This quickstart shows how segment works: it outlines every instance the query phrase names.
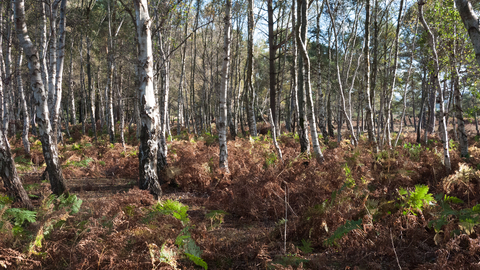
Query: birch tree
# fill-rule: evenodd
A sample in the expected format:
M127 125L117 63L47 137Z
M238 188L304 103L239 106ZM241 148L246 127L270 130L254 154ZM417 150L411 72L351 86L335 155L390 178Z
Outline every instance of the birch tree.
M248 32L247 55L247 60L245 90L246 94L247 108L247 116L250 133L251 136L257 136L257 132L255 115L254 104L255 94L252 81L253 71L253 44L254 22L254 18L253 14L254 2L253 0L248 0Z
M16 68L17 66L17 84L18 92L20 96L20 102L21 104L24 121L23 126L22 136L22 140L26 154L30 156L30 143L28 139L30 120L26 99L23 87L23 83L21 74L21 70L23 55L23 49L20 48L17 60Z
M148 190L158 199L162 192L158 179L157 172L157 161L159 121L158 109L154 93L153 76L153 58L151 28L151 21L148 10L148 4L147 0L134 0L134 4L136 17L136 32L138 43L138 62L137 66L139 83L140 113L141 122L140 131L139 164L140 188Z
M480 25L478 17L473 10L472 6L470 1L464 0L455 0L456 7L459 12L465 27L470 37L471 42L474 48L476 57L477 63L480 67Z
M30 72L30 81L33 92L34 105L36 109L36 117L39 128L39 135L42 147L44 158L46 163L52 190L54 194L59 195L66 191L66 187L59 160L57 149L54 143L53 136L57 136L53 132L50 122L47 102L47 96L40 71L40 64L37 49L33 44L27 32L27 26L24 19L25 15L24 0L14 0L15 24L18 40L25 53Z
M307 50L307 38L306 34L307 22L307 0L298 0L298 8L301 9L301 17L297 19L301 22L296 27L302 29L302 31L297 31L296 38L300 49L300 53L303 59L304 64L305 82L305 87L307 100L308 116L310 130L313 147L315 156L318 162L321 163L324 161L323 155L320 148L318 139L316 122L315 117L315 110L312 96L310 74L310 61Z
M373 116L373 106L374 96L373 92L371 88L370 69L370 31L369 33L370 25L370 0L367 0L366 3L365 36L364 46L365 70L365 82L367 98L366 118L367 122L367 131L369 142L373 144L373 148L375 152L378 152L378 147L375 135Z
M434 83L433 88L437 88L439 93L440 111L441 139L443 144L444 162L448 174L451 169L451 164L449 152L449 145L448 136L445 119L444 104L444 100L439 79L439 62L437 53L436 46L435 38L423 16L423 6L426 2L423 0L418 0L418 13L419 19L423 26L428 36L428 42L431 48L433 53L433 57L434 71L432 76Z
M222 66L222 74L219 97L219 102L220 110L218 122L219 142L220 153L219 160L219 167L226 170L227 172L229 171L228 164L227 134L227 106L226 102L228 89L228 79L230 59L231 28L231 0L226 0L224 23L224 45L223 49L224 53L223 65Z

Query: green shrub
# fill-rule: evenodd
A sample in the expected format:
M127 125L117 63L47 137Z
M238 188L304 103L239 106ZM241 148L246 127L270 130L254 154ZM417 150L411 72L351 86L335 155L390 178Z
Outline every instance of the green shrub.
M457 210L452 209L451 204L464 204L463 200L456 197L439 194L435 197L439 203L439 210L436 215L436 219L430 221L428 225L434 228L437 233L441 231L442 227L452 222L457 223L459 229L451 231L454 234L459 234L463 232L470 235L475 232L474 227L480 224L480 204L475 205L474 207Z
M406 215L410 213L416 215L417 212L421 211L425 205L434 205L435 201L432 194L428 193L429 187L425 185L416 185L414 191L408 191L400 187L399 193L401 202L400 207L404 209L402 214Z
M181 221L184 227L180 233L175 239L175 243L187 258L193 262L197 265L205 269L208 269L208 265L201 257L202 252L191 236L189 224L190 220L187 213L189 207L177 201L167 200L162 203L158 203L152 207L149 214L145 217L143 221L148 223L155 217L159 214L166 215L170 215ZM160 249L158 256L151 248L150 250L152 258L159 257L159 258L166 257L162 254L163 246L161 251Z
M422 150L422 148L420 144L416 144L406 143L404 145L404 149L407 149L409 154L409 157L414 161L419 161L420 154Z

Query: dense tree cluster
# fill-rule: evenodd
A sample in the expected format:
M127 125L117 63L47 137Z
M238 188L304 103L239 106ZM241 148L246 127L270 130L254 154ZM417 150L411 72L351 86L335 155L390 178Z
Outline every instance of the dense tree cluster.
M276 134L286 131L298 134L302 152L310 153L310 145L318 163L324 162L319 140L349 140L357 146L360 135L367 132L373 151L395 147L405 126L412 126L417 133L417 141L426 140L429 134L437 133L444 146L444 165L450 171L449 130L460 144L461 156L469 156L463 117L477 115L477 80L480 40L478 19L469 1L452 0L430 1L342 1L320 0L213 1L191 0L182 1L112 0L14 0L0 2L0 96L1 110L0 173L7 187L29 207L29 201L18 182L6 137L21 131L26 154L29 150L28 132L40 137L53 193L58 195L67 192L56 145L69 135L69 126L81 123L83 132L96 136L105 129L111 141L125 143L124 130L136 127L140 145L140 187L160 197L162 176L167 165L168 137L183 132L198 134L207 132L219 134L220 167L228 171L227 133L232 141L237 136L258 136L256 122L270 122Z

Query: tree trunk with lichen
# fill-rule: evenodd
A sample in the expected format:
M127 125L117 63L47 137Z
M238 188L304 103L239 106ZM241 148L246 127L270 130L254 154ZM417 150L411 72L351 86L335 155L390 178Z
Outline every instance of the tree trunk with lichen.
M157 174L157 161L159 122L158 110L154 93L153 78L153 56L151 32L151 22L148 10L148 5L147 0L134 0L135 11L136 15L136 25L138 45L138 64L137 64L139 84L140 112L141 123L140 132L139 161L139 185L141 189L149 190L157 199L162 193Z

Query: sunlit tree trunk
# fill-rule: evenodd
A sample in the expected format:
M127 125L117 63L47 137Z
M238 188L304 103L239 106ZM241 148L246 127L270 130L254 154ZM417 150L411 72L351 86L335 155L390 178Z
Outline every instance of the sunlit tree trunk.
M16 68L17 66L17 84L18 92L20 96L20 102L21 104L24 121L23 125L22 140L26 154L30 156L30 143L28 139L30 119L25 95L23 87L23 83L21 74L21 70L23 55L23 49L19 49Z
M332 27L334 32L335 41L336 57L337 77L338 79L339 89L341 101L341 108L346 119L347 124L352 133L352 139L355 146L356 146L358 142L354 133L353 125L349 116L347 112L345 99L341 80L340 71L338 60L339 59L338 54L338 40L339 36L336 30L332 12L331 11L330 7L329 0L326 0L327 6L332 23ZM339 117L339 126L341 126L342 122L341 117ZM340 128L338 136L340 137Z
M386 120L385 129L383 133L388 146L390 149L392 148L390 123L394 124L393 123L391 108L391 104L393 99L395 88L397 73L398 54L399 48L399 41L398 43L399 37L400 29L402 21L402 15L404 0L400 0L400 9L398 15L396 32L394 44L394 51L393 55L394 59L393 70L393 81L390 87L388 100L387 98L386 103L386 112L385 110Z
M180 135L181 131L181 128L184 124L185 111L183 110L184 98L183 93L183 89L185 73L185 64L186 56L187 44L188 38L186 41L185 39L185 44L183 45L181 65L181 73L179 83L178 105L177 118L177 135ZM188 8L187 14L187 18L184 23L185 23L184 33L185 37L187 37L188 29L188 17L190 8L189 10Z
M298 0L299 5L298 8L301 9L301 17L297 19L300 23L298 28L303 30L297 33L296 38L300 49L300 53L302 57L304 62L305 82L305 87L307 100L308 116L310 130L314 153L316 158L319 163L323 163L324 159L319 145L316 125L315 112L313 100L312 96L310 74L310 60L308 56L307 48L306 44L307 38L306 32L307 26L307 0Z
M100 85L99 72L100 74L100 67L98 67L97 72L96 86L95 86L98 91L98 95L99 113L101 132L103 132L103 129L105 125L105 103L102 92Z
M80 39L80 44L79 48L80 54L80 97L81 101L80 105L80 119L82 123L82 133L85 134L86 116L86 103L85 86L84 77L83 56L83 35Z
M458 70L454 65L454 78L452 78L454 81L454 87L455 109L455 115L458 123L458 127L460 148L460 152L462 157L468 157L468 139L467 134L465 128L465 122L463 117L462 100L462 96L460 90Z
M371 87L370 68L370 30L369 32L370 26L370 0L366 0L366 5L365 33L364 58L365 56L365 82L367 98L366 116L367 126L367 132L370 144L373 144L373 148L375 152L378 152L378 147L375 135L373 116L373 108L372 110L374 98L373 96L374 94Z
M297 101L298 121L298 131L300 142L301 152L303 153L310 154L310 144L307 131L306 123L305 110L305 93L304 89L305 84L304 79L304 70L303 59L297 50L297 47L302 45L297 43L299 39L295 38L293 43L293 47L292 51L294 54L293 58L297 58L297 63L294 62L297 73L297 87L298 85L297 97L298 103ZM299 36L306 36L306 26L301 24L299 21L302 17L302 6L300 6L300 2L297 2L298 5L296 11L297 17L295 18L293 14L295 10L295 1L292 1L292 22L296 22L295 30L295 37Z
M13 14L11 11L11 9L13 2L7 2L6 7L6 38L5 42L6 48L4 61L5 67L5 85L3 89L3 97L4 101L1 105L3 108L3 113L0 117L2 117L3 123L3 127L5 135L8 135L9 127L9 123L13 115L11 112L11 107L13 104L11 100L12 90L13 84L11 79L12 75L11 73L12 65L12 43L13 35L12 30Z
M96 108L95 110L96 93L94 85L92 81L92 77L91 56L91 52L92 42L87 35L87 76L88 90L88 94L90 102L90 107L89 105L90 111L91 125L91 129L92 129L95 141L97 141L96 118L95 114Z
M138 67L140 107L141 129L139 152L139 182L140 188L148 190L157 198L161 195L161 188L158 181L157 171L158 131L159 119L158 110L154 93L153 76L153 59L151 29L151 21L148 10L148 5L147 0L134 0L135 11L136 15L136 25L138 45Z
M119 118L120 123L119 127L120 135L120 140L122 144L122 145L125 149L125 139L124 135L125 123L125 104L122 93L123 93L123 79L122 66L120 66L119 71L119 76L118 81L119 79L117 90L117 95L119 102L119 108L120 120Z
M321 76L322 72L322 64L321 66L322 59L322 55L320 37L320 31L317 31L316 38L318 48L317 52L319 57L318 58L317 77L318 82L317 83L318 87L317 92L318 98L317 96L318 102L318 118L319 127L325 140L328 136L327 130L325 126L325 113L324 96L322 88L322 80ZM319 9L319 1L317 0L317 22L316 20L317 25L317 29L320 29L320 18L323 11L323 1L321 6Z
M40 33L40 51L39 53L41 65L41 74L44 85L47 86L49 85L48 67L47 62L47 49L48 44L47 35L47 27L46 6L47 4L43 1L40 2L41 8Z
M59 31L56 57L57 62L55 63L56 67L55 87L54 100L54 104L52 114L52 128L55 135L54 139L55 143L57 138L56 134L58 133L61 126L60 120L59 122L61 105L62 95L63 67L64 69L65 44L66 30L65 32L66 24L66 4L67 0L61 0L60 8L60 12Z
M107 61L108 59L107 74L106 97L107 106L108 130L110 140L110 144L115 142L115 133L113 105L113 76L115 67L114 48L114 38L112 33L111 20L111 14L110 1L108 1L108 46ZM148 8L149 7L145 6L146 11L148 17ZM139 78L143 77L139 73ZM136 3L135 7L137 7L137 1L134 2ZM138 21L138 14L137 16L137 23ZM142 43L138 40L139 44ZM139 31L137 28L137 33Z
M77 120L76 117L76 108L74 91L72 88L73 80L72 82L73 64L73 48L74 44L72 38L72 41L70 49L70 57L69 72L69 76L68 81L69 79L68 88L69 102L68 102L71 118L72 125L76 125Z
M53 132L50 122L47 102L47 97L40 72L40 64L37 50L31 41L27 31L27 27L24 20L24 0L15 0L15 23L18 39L20 44L24 49L30 72L30 79L33 92L34 104L36 108L36 116L39 126L40 138L42 145L44 158L46 163L52 190L54 194L59 195L66 191L66 187L61 168L56 147L53 143L54 142L52 136L56 136Z
M231 32L231 0L226 0L224 24L224 45L223 49L224 53L219 97L219 101L220 111L218 121L219 143L220 152L219 161L219 167L226 170L227 172L229 171L228 164L227 134L227 106L226 102L228 89L228 79L230 60L230 54Z
M48 107L50 114L50 120L52 124L52 127L55 133L55 123L54 119L55 115L56 86L57 62L57 24L56 26L57 19L58 5L60 2L60 0L50 1L49 9L50 13L50 25L49 48L49 53L48 90ZM56 137L54 137L54 142L56 142Z
M444 100L443 95L440 84L439 77L439 62L437 53L436 49L435 40L434 36L424 18L423 13L423 5L425 4L424 0L418 0L418 13L419 19L428 35L429 44L433 52L434 72L433 76L434 82L434 87L438 88L439 93L440 107L440 124L442 127L441 141L443 142L444 162L448 174L451 169L451 165L449 151L449 145L448 136L445 119L444 104Z

